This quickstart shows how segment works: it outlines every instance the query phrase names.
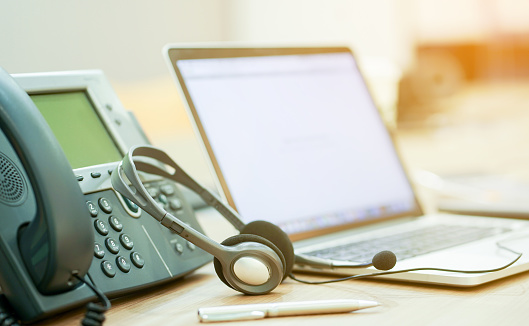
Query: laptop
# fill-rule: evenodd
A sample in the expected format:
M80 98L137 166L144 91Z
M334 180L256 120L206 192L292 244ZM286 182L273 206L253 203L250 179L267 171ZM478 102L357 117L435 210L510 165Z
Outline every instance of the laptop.
M296 253L327 259L365 263L381 250L392 250L398 258L394 270L417 268L436 268L477 271L494 269L507 264L517 257L516 252L523 253L520 259L511 266L496 272L478 273L460 273L424 270L386 275L380 278L403 281L466 287L474 286L529 270L529 221L513 219L449 214L424 214L392 139L373 101L352 51L346 47L236 47L204 45L200 46L167 45L163 52L211 166L219 191L226 201L239 212L245 222L267 220L281 227L293 241ZM295 271L348 275L376 272L374 268L338 268L328 269L296 264Z

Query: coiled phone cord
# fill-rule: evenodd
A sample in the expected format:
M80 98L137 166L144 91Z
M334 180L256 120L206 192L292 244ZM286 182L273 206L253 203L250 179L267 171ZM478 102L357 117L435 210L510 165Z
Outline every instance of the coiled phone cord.
M85 306L87 310L84 318L80 324L84 326L97 326L102 325L105 319L104 313L112 306L108 298L90 282L88 282L83 278L77 275L73 276L89 287L96 295L103 305L90 302ZM9 303L3 294L0 294L0 326L20 326L20 323L15 314L11 308Z
M1 294L0 297L0 326L20 326L19 322L15 316L15 315L10 306L9 303L5 297L5 295Z
M105 319L105 315L104 314L111 306L110 300L106 296L105 294L101 292L98 288L94 286L92 282L88 282L83 278L77 275L74 275L77 279L89 287L103 304L103 305L91 302L86 305L87 312L86 310L85 316L80 325L87 326L97 326L102 325ZM87 273L87 276L91 279Z

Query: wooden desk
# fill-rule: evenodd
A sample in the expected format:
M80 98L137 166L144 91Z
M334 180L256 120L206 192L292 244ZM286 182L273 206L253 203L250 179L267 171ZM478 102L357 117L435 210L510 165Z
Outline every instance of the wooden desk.
M529 315L529 273L521 274L474 288L455 288L392 282L374 279L349 281L323 285L310 285L298 283L288 278L270 294L259 296L251 296L243 295L229 288L219 280L213 268L209 263L184 279L112 301L112 307L106 314L106 325L201 325L197 317L197 309L201 307L229 305L335 299L357 299L378 301L381 306L351 313L322 315L269 318L257 321L249 321L214 323L221 325L301 325L305 326L338 325L458 325L526 325ZM231 226L214 212L199 213L199 218L207 234L219 242L235 232ZM78 324L84 313L84 307L41 323L45 325L67 325ZM304 274L297 274L300 278L314 280L323 280L327 277Z
M231 323L235 325L318 325L455 325L526 325L529 315L529 274L523 274L472 289L462 289L446 288L379 281L350 281L325 285L311 285L301 284L288 279L271 294L260 296L244 296L230 289L218 280L211 265L207 265L183 280L113 301L113 308L107 312L106 325L199 325L197 309L201 307L240 304L346 298L378 301L381 306L351 313L339 314L272 318L256 321L244 321ZM75 325L82 318L83 310L79 309L48 321L45 325ZM314 277L300 275L306 278L316 279ZM226 325L230 323L216 323Z
M342 298L380 301L381 306L352 313L298 317L286 317L230 323L236 325L370 325L527 325L529 318L529 273L524 273L475 288L463 289L399 283L377 280L358 280L325 285L304 285L288 279L271 294L260 296L244 296L226 286L217 278L210 263L182 280L112 301L114 306L107 313L107 325L198 325L197 308L224 305ZM424 168L437 172L473 171L513 172L522 177L528 176L529 157L524 149L529 139L527 124L529 117L526 106L513 103L512 87L506 97L509 103L522 109L514 113L512 108L502 114L503 120L497 121L489 114L477 119L471 115L466 117L467 124L454 123L427 130L402 130L397 133L397 141L403 151L404 162L412 169ZM85 309L78 309L42 323L46 325L67 325L78 324ZM206 219L204 225L207 231L215 231L213 238L220 240L234 232L220 222ZM169 144L168 134L162 134L159 139L152 139L155 144ZM143 125L152 136L159 131L155 126ZM483 103L503 105L504 100ZM526 97L525 85L518 99ZM308 275L300 275L309 279L324 278ZM477 92L483 95L487 92Z

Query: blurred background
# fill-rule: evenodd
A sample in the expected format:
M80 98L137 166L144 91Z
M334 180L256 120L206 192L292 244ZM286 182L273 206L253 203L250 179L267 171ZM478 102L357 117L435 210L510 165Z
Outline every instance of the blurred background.
M529 2L524 0L368 0L217 0L85 1L53 0L49 1L3 0L0 4L0 66L12 73L83 69L102 69L126 107L134 112L154 144L164 148L195 176L207 183L210 177L203 157L161 51L166 43L233 42L260 44L337 44L350 46L357 55L375 99L402 152L404 163L411 167L411 174L421 185L429 184L421 175L424 170L441 175L478 173L514 175L519 180L529 179L527 142L529 138L529 23Z

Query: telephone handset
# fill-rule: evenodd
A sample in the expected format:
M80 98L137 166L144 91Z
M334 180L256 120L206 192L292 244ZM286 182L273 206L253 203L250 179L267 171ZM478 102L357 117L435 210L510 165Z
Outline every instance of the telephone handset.
M101 72L95 71L10 75L0 68L0 285L2 294L23 322L33 322L54 314L80 305L94 299L94 294L74 277L88 275L89 280L110 297L117 296L182 277L210 261L211 256L162 227L153 218L111 188L110 173L130 146L149 143L138 124L129 113L125 111ZM149 192L158 203L193 226L200 229L192 209L175 184L145 175L144 179Z
M4 70L0 70L0 123L2 132L0 134L1 195L0 200L2 225L0 229L1 243L0 257L1 265L0 282L2 290L12 305L20 308L22 314L34 315L35 296L58 294L72 289L77 282L71 277L74 272L84 277L91 263L93 234L76 230L90 228L89 214L83 208L84 204L83 195L73 176L72 171L63 153L52 132L29 97Z

